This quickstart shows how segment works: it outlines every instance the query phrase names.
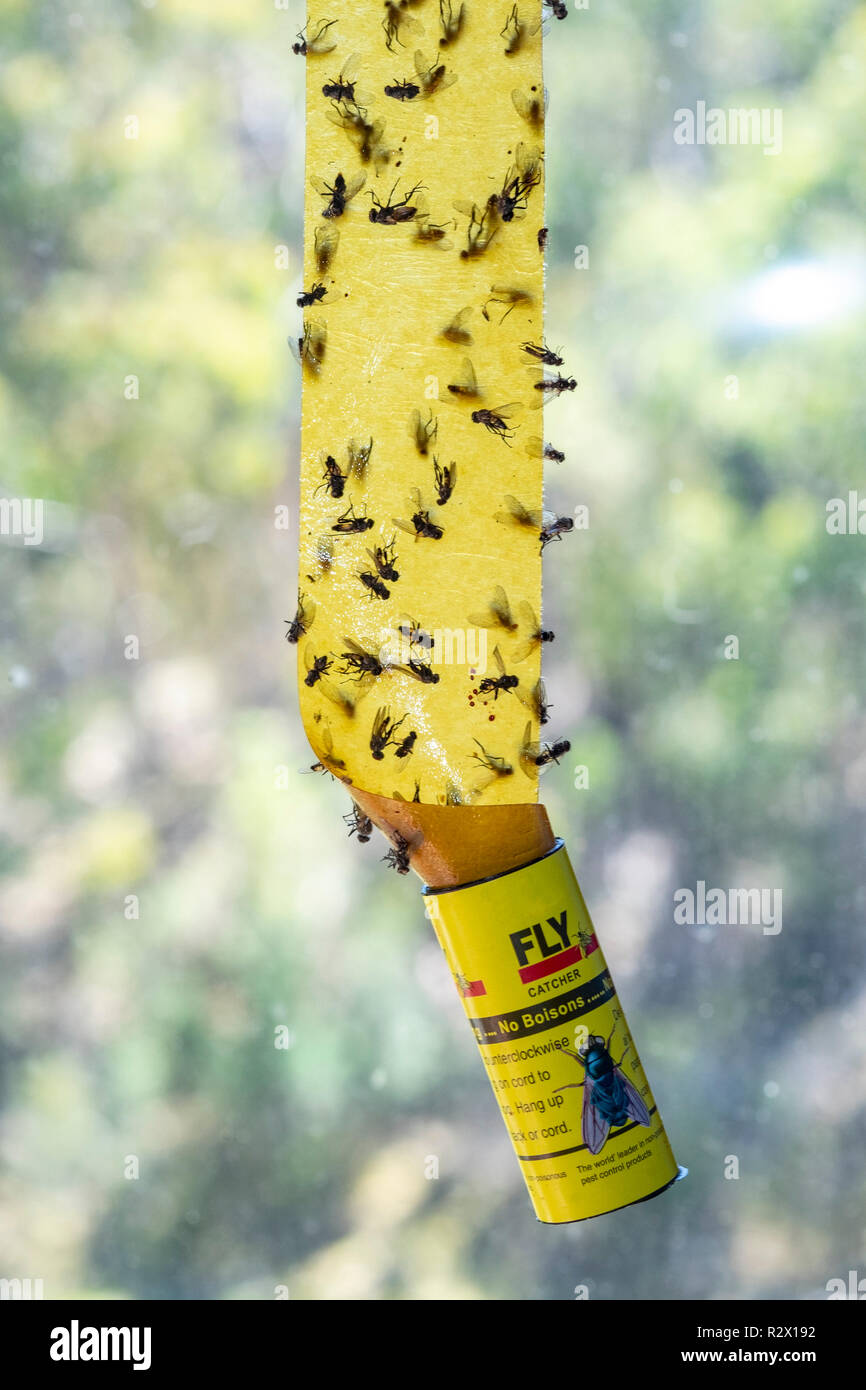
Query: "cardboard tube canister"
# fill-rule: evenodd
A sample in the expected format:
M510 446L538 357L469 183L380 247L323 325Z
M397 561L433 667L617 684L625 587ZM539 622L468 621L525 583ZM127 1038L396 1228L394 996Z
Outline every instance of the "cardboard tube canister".
M426 908L455 980L539 1220L557 1225L603 1214L659 1194L686 1172L678 1168L564 845L559 840L547 855L509 872L455 889L424 889Z

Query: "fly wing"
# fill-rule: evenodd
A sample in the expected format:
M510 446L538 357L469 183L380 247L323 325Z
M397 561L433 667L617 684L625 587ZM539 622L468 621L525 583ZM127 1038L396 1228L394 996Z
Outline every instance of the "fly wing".
M357 194L364 186L368 176L362 171L347 181L345 193L345 201L347 202L354 198Z
M626 1094L626 1108L629 1115L632 1119L640 1124L648 1127L651 1123L650 1113L644 1101L631 1081L624 1076L620 1070L619 1077Z
M582 1131L584 1139L590 1152L596 1155L602 1149L610 1131L610 1123L601 1113L593 1101L593 1095L595 1084L587 1074L584 1089L584 1096L582 1112Z

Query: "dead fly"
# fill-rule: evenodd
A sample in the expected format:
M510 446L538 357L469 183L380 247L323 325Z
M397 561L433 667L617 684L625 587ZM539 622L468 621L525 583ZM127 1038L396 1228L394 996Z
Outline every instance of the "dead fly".
M403 759L411 755L418 736L416 731L410 731L395 749L395 757ZM415 800L421 799L416 795ZM416 793L418 785L416 782Z
M367 553L373 561L376 571L381 578L393 582L399 581L399 572L394 568L397 557L394 552L395 538L391 541L384 546L377 546L375 550L367 549Z
M369 214L369 220L376 224L390 226L413 220L418 212L417 206L410 206L410 200L422 185L418 183L407 193L403 199L396 203L391 202L397 187L398 179L389 195L386 203L382 204L375 193L371 191L370 195L374 205Z
M390 98L403 101L413 100L420 95L421 87L407 79L394 82L384 87L384 94Z
M534 131L539 132L543 130L547 105L547 94L543 89L533 86L528 94L523 92L518 89L514 89L511 94L513 105L520 116Z
M309 36L305 35L305 29L299 32L297 36L298 41L291 46L294 54L303 56L323 54L332 51L336 46L336 41L332 41L329 34L330 29L335 25L337 21L319 21L314 33Z
M525 629L522 639L514 649L512 655L514 660L518 662L523 661L538 648L541 643L549 643L555 640L555 634L549 630L542 629L535 613L528 601L523 601L518 606L519 618Z
M333 563L334 547L332 539L324 535L317 540L313 557L320 574L305 576L312 582L316 582L318 578L331 573Z
M430 662L421 662L412 656L405 666L399 666L395 669L403 672L403 676L412 676L423 685L439 685L439 673L432 668Z
M471 753L469 756L478 762L486 771L487 775L479 786L479 790L483 790L500 778L513 775L514 767L503 758L488 752L478 739L473 739L481 753Z
M431 651L435 644L435 639L423 630L413 618L403 615L394 630L399 632L404 641L411 646L418 646L427 651Z
M549 711L552 706L547 701L546 691L543 680L539 679L528 694L519 694L518 698L529 708L534 718L542 725L546 724L549 720Z
M390 850L381 859L400 874L406 875L410 870L409 843L400 833L395 832L395 841Z
M384 760L384 750L392 743L397 743L394 735L407 716L406 714L399 720L395 722L390 719L390 706L383 706L378 709L374 718L369 742L369 746L374 760L380 761Z
M363 164L373 163L378 166L388 163L391 154L384 142L384 122L380 120L371 122L367 118L365 109L345 100L333 104L333 109L327 113L329 120L345 132L355 147Z
M517 149L515 156L515 164L507 171L500 194L492 195L491 202L494 202L503 222L512 222L518 215L523 216L527 210L529 193L541 183L540 152L536 149L527 149L521 144Z
M440 336L449 342L459 345L469 345L473 340L472 335L466 326L467 322L473 311L471 306L466 306L458 311L442 330Z
M485 611L473 613L468 616L469 623L477 627L490 628L499 627L511 634L517 630L518 624L512 613L511 607L505 591L501 585L497 585Z
M390 590L372 572L366 571L358 572L358 578L368 591L371 598L376 597L384 601L390 598Z
M424 27L407 13L408 9L422 1L420 0L385 0L385 17L381 23L386 37L386 47L393 53L395 43L401 46L405 46L403 34L407 32L421 33Z
M288 340L293 354L303 367L316 375L320 372L326 352L327 340L327 327L323 322L305 319L301 338Z
M343 816L343 820L349 827L349 837L356 833L359 843L367 843L371 839L374 827L372 821L361 809L358 805L354 805L351 812Z
M441 34L438 45L443 48L454 42L459 36L463 25L465 14L465 4L461 2L458 7L454 5L454 0L439 0Z
M509 13L504 27L500 32L501 37L506 40L505 53L511 55L521 50L527 38L535 34L540 26L538 21L532 23L520 19L516 2Z
M320 274L325 274L331 266L338 248L340 235L339 230L333 227L318 228L314 232L314 256L317 269Z
M308 632L314 620L316 604L299 591L297 610L294 620L284 620L289 629L286 635L286 640L290 643L295 644L299 641L300 637Z
M540 392L558 396L567 391L572 392L576 389L578 383L574 377L565 378L561 373L553 377L549 377L535 382L534 389Z
M514 524L529 531L540 532L544 524L543 513L539 510L526 508L519 500L512 495L505 495L503 499L508 510L496 512L494 516L496 521L501 524Z
M363 515L358 517L354 511L353 503L350 502L345 511L332 526L330 530L344 534L352 534L366 531L374 526L374 520Z
M423 420L420 411L416 409L412 413L409 423L409 434L412 439L419 454L423 456L428 455L431 444L435 444L438 432L438 421L430 408L427 420Z
M311 177L310 182L316 192L326 199L326 205L321 215L327 219L336 219L344 214L349 203L363 187L366 182L366 174L362 171L347 182L342 172L336 175L333 184L329 184L325 181L316 177Z
M434 471L434 481L437 494L437 504L444 507L452 495L456 485L457 469L457 464L453 461L443 468L434 455L433 465Z
M456 224L452 223L440 224L431 221L431 214L423 209L422 199L417 199L418 209L414 225L414 240L423 244L434 244L443 250L451 249L453 244L446 236L446 230Z
M549 229L546 227L541 227L537 235L537 239L539 250L543 253L546 247L549 234Z
M421 538L433 540L440 540L444 534L444 529L431 521L429 511L423 507L420 491L416 488L412 490L411 497L415 509L411 517L411 523L392 516L392 521L403 530L414 537L416 541Z
M528 438L525 452L531 457L548 459L557 463L565 462L565 454L551 445L546 443L538 435Z
M481 694L493 693L495 702L500 692L506 692L514 690L519 685L519 678L506 672L499 647L495 646L493 653L494 661L500 673L498 677L486 677L482 679L478 687Z
M481 395L473 365L470 359L467 357L463 359L461 374L455 381L448 383L447 389L451 394L464 399L479 399Z
M332 664L331 658L326 655L316 657L308 643L304 653L304 659L307 672L304 682L308 687L314 687L329 670Z
M367 443L362 445L353 438L349 442L347 448L348 461L347 466L347 474L351 473L359 479L364 479L373 447L373 441L372 436Z
M496 435L510 448L509 440L514 436L514 429L508 422L518 408L517 402L494 409L480 409L473 411L471 417L472 421L483 426Z
M327 288L322 282L314 282L310 291L303 291L296 300L298 307L309 307L324 300L324 298L327 293Z
M482 316L490 322L490 316L488 306L493 303L508 306L500 319L500 326L518 304L529 305L533 298L531 293L519 287L499 285L492 285L490 294L482 307Z
M322 88L323 95L335 101L345 101L357 104L355 90L355 85L360 58L356 52L343 65L337 78L326 82Z
M567 16L568 12L566 3L562 0L542 0L543 5L550 10L552 16L558 20L564 20Z
M316 493L324 487L334 499L342 498L344 492L346 477L341 471L336 461L332 456L328 455L324 462L323 481L316 490Z
M344 663L342 674L351 676L357 681L369 684L369 678L376 678L382 675L385 668L374 653L367 650L353 639L344 635L343 641L348 650L340 653L339 658Z
M553 541L560 541L563 534L570 532L574 529L574 519L567 517L555 517L546 522L540 533L540 538L542 552L547 544Z
M335 753L331 731L327 727L322 730L322 747L323 751L319 753L319 761L312 765L308 771L315 772L329 772L334 769L345 770L346 765L344 760L338 758Z
M354 719L358 702L365 692L355 692L349 693L329 680L322 679L319 688L324 696L336 706L344 717Z
M436 57L429 63L420 51L416 51L414 58L417 82L422 99L428 98L436 93L449 87L457 80L456 74L449 72L444 63L439 62Z
M532 741L532 726L529 722L525 728L519 754L519 759L523 770L530 779L537 774L538 769L553 762L558 763L559 759L569 751L571 746L569 740L560 740L553 743Z
M521 344L523 351L529 356L545 365L554 366L562 366L563 358L544 343L537 345L530 342L525 342Z
M476 259L486 252L499 229L500 221L495 194L481 209L475 203L457 202L453 204L456 211L469 218L466 246L460 253L462 259Z

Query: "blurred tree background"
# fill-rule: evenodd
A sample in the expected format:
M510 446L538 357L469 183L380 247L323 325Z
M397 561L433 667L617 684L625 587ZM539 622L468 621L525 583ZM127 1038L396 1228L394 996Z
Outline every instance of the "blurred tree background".
M541 784L557 830L567 839L687 1182L652 1203L564 1229L537 1226L452 983L412 887L344 833L342 788L312 775L296 711L294 654L281 639L295 591L295 533L275 527L275 507L296 511L299 381L285 338L296 329L303 176L303 61L290 53L303 6L220 0L1 0L0 496L46 499L43 545L0 535L0 943L3 952L0 1148L0 1276L43 1278L46 1297L213 1298L410 1299L570 1299L580 1284L595 1298L824 1298L827 1279L866 1269L863 1237L866 1002L863 967L865 537L827 534L826 501L864 489L866 7L846 0L605 1L549 25L549 342L562 345L580 390L550 409L548 435L569 457L549 478L553 504L590 507L590 527L548 551L546 616L559 635L547 666L556 730L571 737L573 757ZM706 884L784 889L784 928L675 926L673 891ZM784 147L676 145L673 112L696 105L782 109Z

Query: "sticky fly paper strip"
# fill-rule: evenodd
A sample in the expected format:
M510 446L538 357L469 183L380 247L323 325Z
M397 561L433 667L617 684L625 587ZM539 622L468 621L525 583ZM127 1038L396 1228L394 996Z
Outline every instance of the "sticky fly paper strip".
M544 114L540 0L521 4L439 0L343 0L330 11L311 11L305 31L307 78L304 303L298 344L303 376L299 605L292 635L298 639L301 710L308 738L325 768L350 785L381 795L436 804L505 804L537 800L537 767L528 751L539 736L542 487L542 367L525 345L543 343Z

